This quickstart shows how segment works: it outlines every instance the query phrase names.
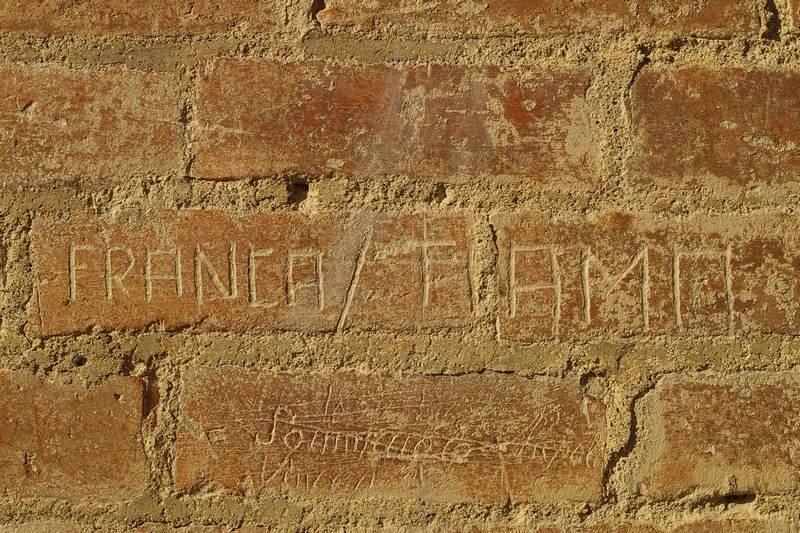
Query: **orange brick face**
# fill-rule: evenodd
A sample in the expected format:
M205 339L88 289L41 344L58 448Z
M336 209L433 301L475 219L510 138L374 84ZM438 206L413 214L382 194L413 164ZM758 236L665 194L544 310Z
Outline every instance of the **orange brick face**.
M585 70L534 71L522 76L495 68L470 68L438 66L407 68L376 66L350 67L314 62L284 65L274 61L240 61L224 59L208 66L201 79L197 112L200 129L193 175L212 179L270 175L285 171L322 175L334 172L375 177L402 175L410 178L458 181L481 175L544 183L557 179L562 183L588 184L596 181L595 134L584 108L588 76Z
M492 220L498 236L499 337L526 342L555 338L572 339L608 334L626 336L682 333L723 334L739 332L789 333L797 328L798 314L792 296L800 280L793 269L797 260L796 221L791 217L778 215L748 216L696 216L677 222L641 215L613 213L568 220L554 220L536 212L494 216Z
M756 69L748 72L739 69L711 70L696 67L669 72L646 68L633 84L630 106L635 146L628 163L632 179L638 183L674 184L687 186L718 183L724 185L772 184L797 181L800 174L800 159L793 148L800 140L798 113L800 106L800 74L788 71L769 72Z
M182 410L187 422L179 430L173 474L178 487L184 491L205 483L253 495L265 488L286 489L313 496L394 495L445 501L501 502L506 501L599 500L601 492L605 431L604 407L599 401L581 394L577 382L549 378L523 378L491 374L458 376L388 376L347 374L275 374L232 368L194 368L183 372Z
M395 215L368 213L303 215L278 213L238 217L220 212L166 211L155 214L135 214L112 222L76 215L69 220L36 219L31 234L37 295L29 305L29 332L44 335L83 331L93 327L138 329L157 322L170 329L192 324L204 329L242 329L252 327L314 331L334 331L352 327L381 327L395 329L468 325L472 320L467 217L457 214L427 214Z
M101 385L88 388L75 384L60 383L67 377L63 374L46 381L25 372L2 370L0 374L0 437L4 445L0 449L0 479L4 492L21 497L49 497L67 499L91 498L97 501L107 501L131 498L145 491L149 480L149 468L139 433L142 420L143 388L141 381L133 377L112 377Z
M665 499L693 493L703 496L747 493L780 494L795 491L800 483L800 475L796 469L798 436L800 432L796 414L800 389L797 375L792 373L744 373L728 376L718 376L710 374L684 374L665 377L637 408L637 419L644 421L640 434L640 466L632 477L632 488L652 498Z
M283 23L285 3L280 1L260 0L254 1L234 0L225 2L176 0L159 0L144 2L129 2L121 0L57 0L42 2L29 2L25 0L12 0L5 5L0 22L0 29L30 33L37 35L49 34L62 35L76 32L102 35L115 34L149 35L160 36L191 34L205 34L228 31L236 28L248 31L276 31Z
M84 177L103 182L154 173L165 173L180 170L183 153L183 135L179 122L181 110L176 80L169 76L108 68L93 70L72 70L56 65L8 66L0 68L0 168L3 183L24 185Z

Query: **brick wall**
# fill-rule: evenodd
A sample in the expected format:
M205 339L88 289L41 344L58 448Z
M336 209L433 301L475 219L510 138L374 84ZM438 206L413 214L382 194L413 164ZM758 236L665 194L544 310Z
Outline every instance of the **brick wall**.
M800 4L794 0L370 0L108 0L7 1L0 15L0 532L202 533L292 531L511 533L784 533L800 528L800 130Z

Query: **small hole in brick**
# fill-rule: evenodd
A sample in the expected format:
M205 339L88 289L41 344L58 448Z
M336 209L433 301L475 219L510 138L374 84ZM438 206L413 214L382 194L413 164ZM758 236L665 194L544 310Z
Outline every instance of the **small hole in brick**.
M732 494L724 496L725 503L732 504L743 504L753 502L756 498L756 494Z
M113 396L116 401L120 401L122 397L122 395L118 393L115 393Z
M311 8L311 14L312 20L317 20L317 14L326 8L325 0L313 0Z
M299 182L295 182L290 184L290 202L296 204L303 202L307 198L309 191L309 187L308 183Z
M75 366L83 366L87 361L86 357L82 355L74 355L72 359L72 364Z

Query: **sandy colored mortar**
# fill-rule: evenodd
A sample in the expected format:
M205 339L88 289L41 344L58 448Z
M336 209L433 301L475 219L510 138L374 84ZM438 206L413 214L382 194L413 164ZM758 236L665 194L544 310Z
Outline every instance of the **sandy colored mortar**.
M323 31L304 5L289 5L289 21L280 31L263 35L236 30L197 37L88 36L43 36L0 32L0 55L5 65L52 63L87 72L106 66L169 74L178 80L187 145L173 171L103 185L88 176L66 180L55 186L40 182L27 188L8 187L0 190L0 264L3 268L0 307L0 366L45 375L64 373L85 384L96 384L115 374L140 376L147 387L142 435L152 468L147 491L127 501L104 503L91 499L0 498L0 522L10 524L46 521L75 523L78 531L128 532L148 521L173 525L267 526L276 531L531 531L537 526L614 523L634 519L666 530L702 519L765 519L792 523L800 517L800 500L795 494L738 498L705 494L655 501L630 490L628 477L639 468L636 406L647 408L646 397L664 374L683 372L793 371L800 361L800 337L795 334L741 334L664 333L627 336L599 333L591 338L524 343L498 340L496 314L499 307L497 243L490 217L536 210L567 219L611 211L640 212L672 222L693 214L796 214L800 193L800 181L739 186L707 181L697 186L631 185L626 165L633 138L627 108L631 85L643 67L677 69L687 67L800 70L800 44L792 28L792 7L778 0L774 10L759 6L761 17L776 12L782 23L777 31L762 18L763 38L704 39L638 29L621 34L533 37L400 38L380 27L372 31ZM179 430L181 374L191 365L243 367L262 370L453 375L499 372L528 376L565 377L605 391L607 438L603 496L600 502L465 504L372 495L352 499L305 497L270 489L255 498L202 486L182 494L176 491L171 472L173 446ZM358 210L394 213L469 213L474 295L470 327L395 331L363 329L330 334L248 329L234 333L183 328L167 332L154 323L142 331L114 330L40 337L25 335L33 283L30 236L32 217L76 212L109 218L129 210L147 214L167 209L215 209L241 216L252 214ZM213 182L188 178L197 147L198 123L194 115L200 70L211 60L225 57L296 62L314 60L349 66L377 65L414 67L437 63L468 68L497 65L519 74L543 68L587 68L591 80L586 96L587 113L597 132L597 183L567 188L553 179L547 184L484 179L457 182L415 181L406 177L374 179L333 172L328 175L276 174L257 179ZM88 359L84 367L71 364L76 353Z

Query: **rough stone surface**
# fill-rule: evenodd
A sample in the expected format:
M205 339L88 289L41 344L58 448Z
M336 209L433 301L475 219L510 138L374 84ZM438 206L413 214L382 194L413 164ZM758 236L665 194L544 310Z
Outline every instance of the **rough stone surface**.
M630 480L632 490L655 499L676 498L692 493L702 496L720 496L742 494L779 494L794 492L800 483L800 474L796 468L800 430L795 413L800 386L797 373L742 373L734 376L719 376L711 374L678 374L665 377L637 406L637 419L642 421L638 445L639 451Z
M184 143L180 125L181 104L176 80L167 75L142 73L115 68L72 70L53 63L26 66L8 65L0 67L0 170L2 183L25 185L81 178L89 178L100 182L125 180L133 176L176 171L182 166Z
M400 496L459 502L599 500L604 459L605 421L603 403L581 393L576 383L549 378L530 379L498 375L446 377L407 376L397 377L349 374L271 374L234 368L189 368L183 373L182 413L173 474L181 491L208 483L245 494L257 494L266 487L320 495L395 494Z
M119 500L134 497L146 489L149 479L149 470L140 434L143 404L143 386L139 379L132 377L112 377L101 385L85 388L75 383L66 375L43 380L24 371L2 370L0 374L0 437L2 444L0 454L0 481L4 493L21 497L50 497L77 500L88 498L101 501Z
M594 183L596 174L595 135L584 103L589 74L581 69L537 70L520 75L494 67L472 68L438 66L400 68L383 66L349 67L316 62L284 65L274 61L240 61L223 59L207 66L201 78L197 114L199 125L198 149L192 172L197 177L218 179L271 175L286 171L323 176L334 171L371 177L400 175L416 179L463 180L475 175L537 182Z

